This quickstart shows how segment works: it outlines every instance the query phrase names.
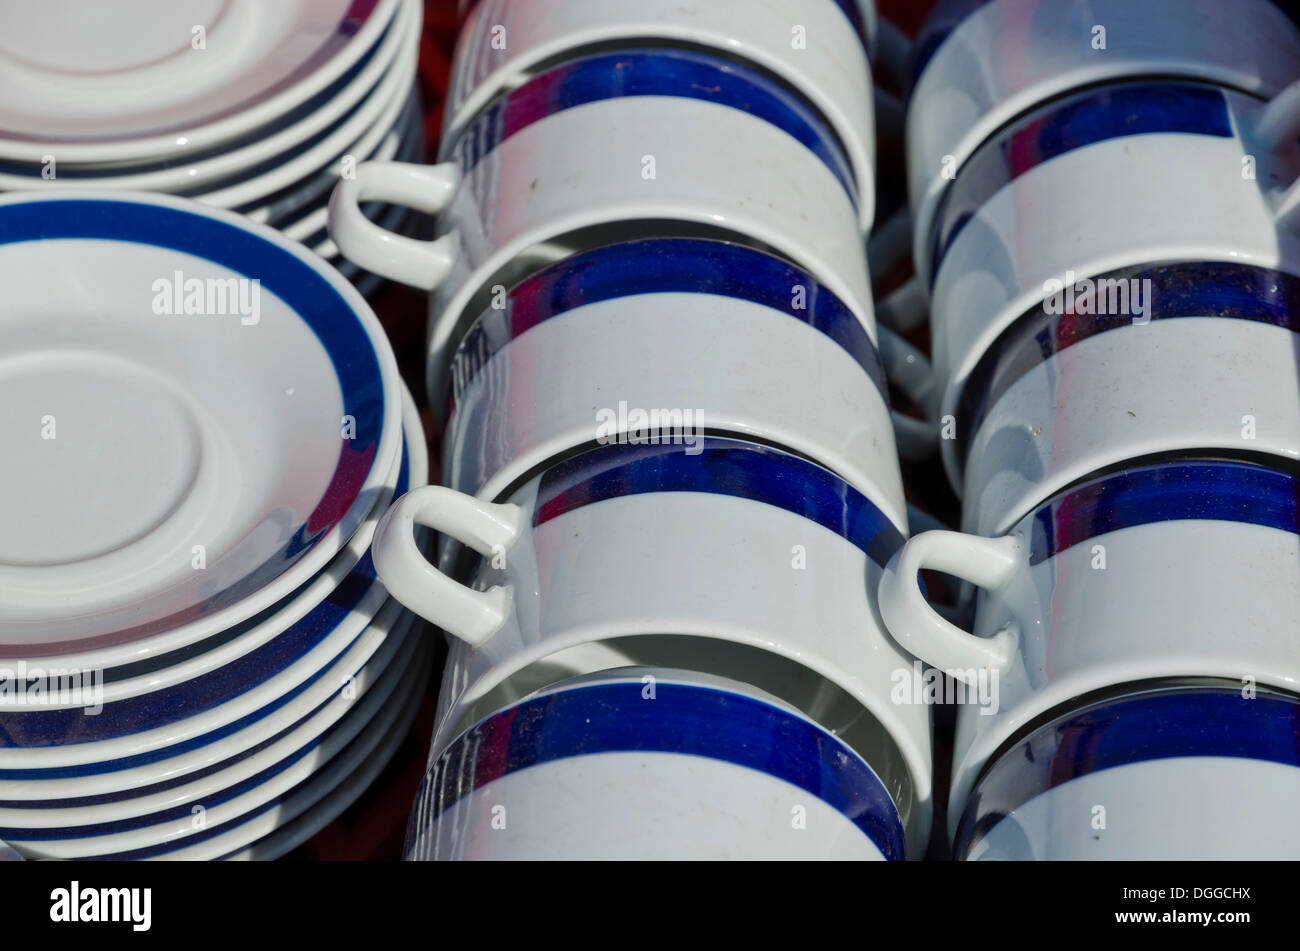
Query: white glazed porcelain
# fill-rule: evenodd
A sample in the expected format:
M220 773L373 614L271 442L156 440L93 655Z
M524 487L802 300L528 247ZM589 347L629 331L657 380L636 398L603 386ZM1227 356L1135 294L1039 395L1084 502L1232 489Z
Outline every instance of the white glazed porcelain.
M1294 860L1300 856L1300 825L1293 808L1300 789L1295 733L1296 697L1262 690L1245 697L1241 685L1202 685L1153 689L1105 701L1062 715L1006 749L979 780L957 833L955 856L968 860Z
M190 197L216 207L231 208L262 202L275 193L325 170L337 176L344 170L346 160L351 157L350 167L357 159L374 151L392 129L409 97L417 69L420 31L413 26L401 36L401 48L394 62L368 98L342 121L301 150L290 151L284 161L271 161L255 169L256 174L239 176L207 185ZM410 18L418 23L418 16L413 14Z
M997 131L1036 106L1075 90L1128 78L1165 77L1207 81L1265 98L1278 94L1300 74L1300 35L1286 15L1268 0L1250 0L1228 4L1215 0L1092 0L1088 3L1043 3L1038 0L961 0L938 4L917 40L919 75L908 107L906 140L917 271L927 282L931 277L930 236L936 205L972 154ZM1098 27L1104 27L1104 49L1095 48Z
M7 593L0 611L0 657L84 668L118 665L194 643L267 609L316 575L344 547L383 489L401 444L401 388L394 358L379 322L353 287L309 251L241 218L167 196L78 193L65 197L0 197L0 273L9 289L9 318L1 322L0 406L10 448L2 476L0 579Z
M870 501L827 470L780 451L733 440L707 438L700 445L610 445L588 451L547 469L497 505L440 486L405 495L382 521L373 546L376 567L392 595L469 646L455 652L444 678L442 728L456 728L477 704L514 676L532 676L566 652L620 638L674 635L717 644L719 652L737 644L779 657L850 696L859 718L865 711L903 766L900 787L908 790L908 848L923 850L930 812L930 716L923 703L894 703L891 690L913 663L884 632L870 596L882 565L902 538L898 528ZM443 559L445 573L427 561L412 540L416 525L430 526L486 556L456 571L450 550Z
M1087 281L1120 268L1169 261L1234 261L1292 270L1300 265L1300 246L1291 221L1300 193L1293 186L1300 174L1300 150L1292 140L1300 124L1300 99L1284 94L1268 106L1248 96L1193 83L1151 82L1105 86L1054 104L1021 120L974 156L948 190L936 222L934 244L943 251L931 298L935 372L944 389L940 413L957 417L960 395L976 364L1010 325L1064 288L1083 292ZM1118 297L1108 292L1094 304L1142 319L1131 292ZM955 440L943 440L944 460L954 486L961 486ZM1073 299L1063 296L1057 305L1069 310Z
M39 163L47 153L68 164L124 162L199 151L248 134L303 107L319 107L318 95L332 96L334 85L369 54L399 8L396 0L358 6L350 0L294 0L268 6L252 0L131 0L106 6L93 0L50 0L37 8L16 0L4 0L0 20L0 158Z
M1300 280L1293 275L1236 263L1185 262L1123 269L1104 279L1144 284L1150 304L1144 323L1125 315L1063 315L1037 310L1020 317L981 358L963 392L957 436L973 435L957 456L964 459L964 528L982 536L1004 532L1036 504L1090 474L1154 454L1187 451L1271 454L1292 465L1300 456L1300 368L1296 319Z
M398 495L427 482L427 448L419 413L410 394L403 389L403 419L404 447L371 511L340 553L322 571L290 597L244 623L221 632L180 651L148 657L138 662L97 672L103 676L96 697L104 705L170 688L226 667L282 636L300 622L318 626L323 618L318 608L343 585L358 585L373 577L373 568L362 560L369 548L378 521L387 508L395 490ZM82 699L55 693L40 702L25 698L22 710L76 709L85 705ZM0 700L0 712L5 712L5 700Z
M783 446L831 469L875 502L896 525L907 522L883 372L874 345L854 314L814 278L778 258L738 245L709 240L678 238L628 242L579 253L532 275L479 317L458 348L452 366L452 405L444 438L443 483L461 491L494 501L552 460L581 449L631 436L733 434Z
M879 607L888 629L903 647L933 666L980 687L980 702L961 706L957 716L950 818L955 827L976 777L995 750L1037 718L1090 693L1140 681L1167 678L1214 677L1293 690L1300 686L1300 641L1295 636L1295 618L1300 615L1300 545L1295 478L1280 471L1240 462L1177 460L1126 469L1065 491L997 539L935 530L912 537L892 559L879 584ZM916 581L922 568L948 573L979 587L973 634L957 627L930 608Z
M32 165L20 172L0 171L0 189L48 188L106 188L148 191L191 191L231 177L245 176L265 163L283 161L286 156L300 151L343 122L344 118L368 101L412 33L418 33L420 26L420 4L414 0L402 0L402 8L377 46L362 64L362 68L330 99L262 135L242 140L225 149L170 160L162 164L146 163L123 167L57 168L54 178L42 177L43 165Z
M452 159L462 133L491 102L561 60L615 44L643 46L659 42L688 44L757 64L805 96L832 125L853 164L862 228L869 231L874 213L874 113L870 64L861 38L855 33L853 0L685 0L530 0L484 0L476 4L462 27L453 68L442 138L442 159Z
M256 810L313 776L378 717L393 716L392 702L402 699L402 682L413 681L429 658L419 638L409 636L410 616L391 637L396 650L377 655L354 676L347 694L340 693L323 708L270 744L232 761L227 768L204 773L190 782L132 791L129 795L86 801L62 800L52 809L36 802L23 808L0 808L0 824L27 858L78 858L126 852L186 841L197 831L217 826ZM195 806L203 819L195 823Z
M211 860L223 858L280 829L323 800L329 793L367 768L371 776L386 764L405 736L423 698L430 662L429 647L416 641L409 662L390 669L400 679L368 722L345 721L322 739L321 748L329 744L331 755L312 773L286 789L273 780L251 788L242 805L248 805L256 799L265 800L239 815L227 814L240 808L233 799L222 821L196 823L191 818L188 833L182 827L141 829L62 841L50 840L25 842L22 849L35 853L63 852L70 857L109 861L134 860ZM399 612L398 626L391 636L405 640L412 620L410 615ZM354 734L346 744L340 742L347 733ZM353 789L353 797L364 790Z
M679 49L600 54L542 73L482 115L463 136L457 161L431 167L369 162L338 185L331 200L330 231L345 257L370 271L438 293L432 297L428 392L443 393L453 348L498 285L503 288L567 253L625 238L684 233L722 236L771 248L810 272L853 310L874 340L875 325L847 163L813 111L777 83L727 61ZM357 209L367 199L403 203L425 212L442 212L441 237L432 242L410 240L375 228Z
M867 763L836 737L773 697L734 681L660 668L631 668L565 682L481 721L444 751L427 774L410 821L406 858L418 860L534 860L903 859L905 837L894 803Z
M390 601L368 557L344 569L331 569L252 626L232 632L233 639L216 638L217 667L186 655L179 676L165 670L155 674L165 681L142 693L135 682L130 696L122 697L114 678L99 691L84 682L78 706L52 710L19 702L14 689L18 668L6 668L6 692L0 696L0 754L9 778L0 782L0 800L44 800L119 792L159 783L248 750L327 703L340 686L384 646L388 620L377 616ZM427 450L413 406L407 412L409 457L394 478L398 493L425 482Z

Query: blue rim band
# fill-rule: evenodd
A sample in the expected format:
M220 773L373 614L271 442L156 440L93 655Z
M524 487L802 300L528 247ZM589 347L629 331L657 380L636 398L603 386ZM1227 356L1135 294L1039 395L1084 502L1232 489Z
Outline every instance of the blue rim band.
M762 772L818 797L852 821L890 861L903 859L904 835L896 807L882 783L863 760L833 736L808 721L753 698L713 688L667 683L658 685L653 703L642 699L643 685L639 682L576 687L525 701L485 719L455 740L432 766L424 782L432 803L430 823L465 796L505 776L537 765L575 757L624 752L673 753L722 761Z
M983 145L964 164L942 194L931 225L930 281L935 284L947 252L984 205L1008 184L1054 158L1108 140L1145 134L1170 133L1230 138L1235 134L1226 98L1218 88L1190 82L1149 82L1114 85L1084 92L1024 116Z
M1240 688L1170 688L1127 699L1107 701L1066 716L1039 729L992 763L975 787L957 830L954 855L963 857L1001 820L1039 795L1072 780L1118 766L1178 757L1223 757L1251 759L1300 767L1300 700L1262 692L1250 700L1243 698Z
M1150 293L1144 297L1150 320L1201 318L1233 319L1265 324L1300 333L1300 278L1279 271L1242 264L1221 262L1180 262L1155 266L1143 265L1115 270L1090 279L1094 282L1150 282ZM1045 300L1018 317L983 354L964 386L958 403L958 457L964 460L970 444L993 406L1026 374L1068 348L1101 334L1134 326L1132 315L1113 313L1100 314L1048 313Z
M584 452L547 470L539 483L533 522L536 526L585 506L606 500L651 493L692 492L731 496L768 504L809 520L840 536L864 552L872 562L883 567L903 542L903 534L870 500L831 472L801 458L774 449L737 440L707 437L701 439L702 450L692 455L686 446L625 444L604 446Z
M1254 525L1300 535L1300 521L1297 517L1300 485L1294 476L1257 464L1216 460L1160 463L1131 469L1099 478L1057 496L1032 515L1029 564L1038 564L1074 546L1113 531L1150 524L1181 520L1214 520Z
M696 293L744 300L778 311L804 323L831 339L863 368L888 406L888 391L878 353L860 320L835 294L799 268L769 254L721 241L698 239L651 239L607 246L568 257L531 276L510 291L505 308L485 310L458 348L450 377L462 392L493 355L540 323L590 304L638 295L673 293ZM803 288L801 296L796 307L795 288ZM452 392L453 408L461 393Z
M639 49L588 56L543 72L512 92L473 121L456 145L456 157L465 175L515 133L551 116L575 107L615 98L649 96L686 98L710 102L750 114L788 133L817 156L841 184L856 207L858 191L851 167L834 133L818 113L798 95L756 71L704 53L673 49Z
M177 614L102 636L42 647L42 655L126 643L188 623L197 615L215 612L248 597L281 576L328 534L355 502L373 468L383 430L386 406L380 361L353 308L323 274L289 250L233 223L170 207L129 201L68 199L35 201L0 205L0 245L31 241L95 240L131 243L179 251L214 263L234 273L260 281L261 288L279 297L314 333L334 366L343 400L343 412L355 419L355 439L340 439L340 454L334 473L315 511L295 530L286 545L270 559L202 604Z

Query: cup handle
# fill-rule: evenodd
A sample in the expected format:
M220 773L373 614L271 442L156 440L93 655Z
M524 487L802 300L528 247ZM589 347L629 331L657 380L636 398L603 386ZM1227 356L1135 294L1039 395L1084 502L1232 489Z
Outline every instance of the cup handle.
M442 486L426 486L406 494L388 509L378 524L372 544L372 556L378 576L390 594L414 612L474 647L482 646L500 630L511 612L512 594L510 586L496 586L480 592L456 582L427 560L416 543L415 528L420 525L441 532L486 556L510 549L522 534L523 512L518 505L490 503Z
M923 461L938 453L941 426L934 421L937 414L937 398L933 368L925 354L886 326L880 325L877 330L880 355L886 378L911 400L924 414L925 419L917 419L891 408L891 416L899 455L907 461Z
M1300 80L1297 80L1278 93L1265 107L1254 127L1254 146L1265 152L1277 151L1300 138ZM1280 227L1294 228L1300 220L1300 179L1283 188L1278 190L1274 206L1275 219Z
M341 179L333 191L329 205L328 226L330 237L348 260L366 270L422 290L431 291L440 285L450 273L459 254L459 240L454 232L433 240L422 240L399 235L372 222L359 207L366 202L378 201L402 205L431 215L446 209L459 186L461 175L458 163L448 162L433 166L391 161L371 161L359 164L354 177Z
M1017 649L1019 630L1012 622L989 637L980 637L964 630L942 617L927 601L919 585L919 573L923 568L941 571L986 589L996 590L1006 585L1022 566L1023 540L1019 534L993 539L956 532L935 530L913 536L894 554L883 573L878 590L880 612L890 634L903 648L932 666L948 671L963 681L982 668L1005 672Z

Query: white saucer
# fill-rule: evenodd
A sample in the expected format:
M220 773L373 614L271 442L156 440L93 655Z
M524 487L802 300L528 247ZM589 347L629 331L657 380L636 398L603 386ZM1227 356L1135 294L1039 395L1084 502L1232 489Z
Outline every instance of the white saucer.
M336 683L342 702L334 704L329 716L316 716L299 728L276 758L264 763L266 750L234 762L230 769L208 774L187 785L111 803L57 809L4 810L7 816L21 811L32 824L25 829L12 827L10 843L28 859L97 857L170 844L180 845L193 834L242 818L314 777L362 737L382 735L404 705L417 681L428 677L429 647L421 641L412 615L402 614L388 640L393 649L375 657L353 678L353 693L345 697ZM85 836L43 838L62 829L87 826ZM180 807L179 814L149 825L140 824L143 818ZM204 825L196 829L190 803L202 806ZM306 753L285 764L281 761L306 747ZM284 767L260 778L257 774L279 764ZM250 761L259 768L247 772Z
M374 505L401 446L401 388L391 347L368 305L343 277L300 246L238 217L165 196L80 192L65 198L0 195L0 281L7 290L0 316L0 432L9 448L0 467L0 660L47 666L110 667L186 646L238 623L286 597L328 564ZM167 315L196 286L207 293L199 308L225 314ZM243 298L221 299L233 287Z
M393 24L357 74L327 102L262 135L233 143L235 147L197 155L184 161L138 167L97 167L86 170L56 166L56 177L47 180L42 177L42 165L31 164L19 172L0 171L0 190L103 188L130 190L180 192L243 175L265 163L287 159L316 137L327 133L360 104L365 104L405 44L412 30L419 31L419 0L400 0L403 6Z
M225 667L275 640L296 624L309 622L313 612L343 584L356 583L356 566L368 550L378 522L396 490L403 493L428 482L428 449L419 412L409 392L402 386L404 448L374 506L346 546L322 572L288 598L244 625L222 632L181 651L153 656L123 668L111 668L103 672L102 694L96 698L104 705L165 690ZM85 701L52 694L45 703L30 703L22 711L79 708ZM408 471L399 483L403 460Z
M114 0L43 0L37 5L18 0L0 1L0 158L37 163L48 153L67 163L125 162L197 151L240 137L301 107L341 78L371 50L393 16L399 0L275 0Z
M417 69L420 32L417 28L402 36L402 47L391 67L363 103L325 136L299 151L290 153L283 161L272 161L258 174L215 188L206 187L200 192L189 193L190 197L216 207L234 208L260 201L294 183L328 168L336 177L346 156L358 157L374 151L395 125L414 83Z

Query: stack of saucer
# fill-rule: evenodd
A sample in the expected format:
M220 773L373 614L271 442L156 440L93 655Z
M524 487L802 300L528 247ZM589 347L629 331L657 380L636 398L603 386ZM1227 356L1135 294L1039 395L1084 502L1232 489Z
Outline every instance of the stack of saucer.
M264 4L249 0L220 4L191 0L131 4L131 16L117 7L88 0L70 0L38 8L11 3L0 32L0 190L114 189L167 192L239 212L279 230L330 260L339 256L325 233L325 202L337 177L369 158L419 158L423 149L422 115L414 82L423 8L419 0L310 0ZM366 212L390 228L401 226L402 209L375 205ZM378 279L345 265L346 273L368 291L379 285Z
M0 483L0 839L25 857L198 858L279 854L342 811L393 752L421 695L429 659L412 619L378 582L366 549L388 500L426 480L426 451L418 418L379 323L357 290L315 253L245 218L179 198L100 191L0 197L0 275L9 303L0 319L0 424L7 448Z

